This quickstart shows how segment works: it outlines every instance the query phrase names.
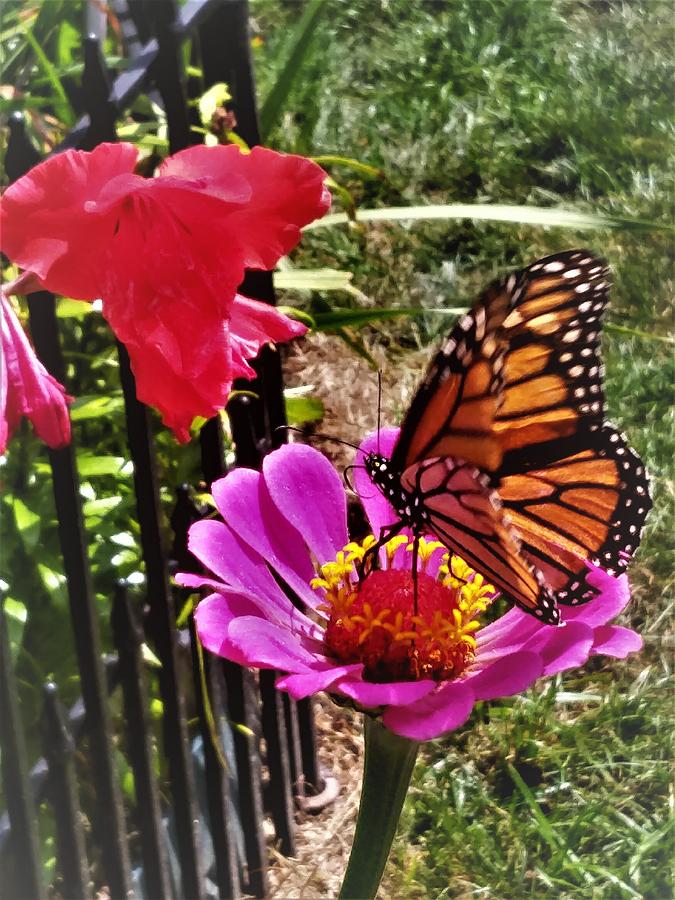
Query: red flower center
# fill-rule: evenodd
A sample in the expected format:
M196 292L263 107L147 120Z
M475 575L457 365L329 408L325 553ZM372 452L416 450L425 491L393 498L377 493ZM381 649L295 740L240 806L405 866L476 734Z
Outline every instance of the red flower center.
M474 659L476 642L472 633L480 626L475 617L488 606L494 596L494 589L455 556L449 568L447 555L433 578L425 569L437 545L425 543L421 549L422 568L418 571L416 591L410 568L392 568L396 546L388 547L387 554L390 567L372 572L360 583L355 579L352 562L363 555L361 549L352 544L338 555L337 560L322 567L323 578L315 580L315 586L324 588L327 603L323 607L329 614L324 640L327 653L342 663L364 663L364 677L375 682L428 679L442 681L459 677Z

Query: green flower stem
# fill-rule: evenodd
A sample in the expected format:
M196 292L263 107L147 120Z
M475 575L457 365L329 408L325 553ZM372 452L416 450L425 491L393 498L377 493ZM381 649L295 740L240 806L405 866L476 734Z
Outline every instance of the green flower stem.
M418 743L396 735L386 729L378 720L365 715L365 759L361 798L355 834L346 873L339 896L340 900L372 900L376 895L395 834L418 750Z

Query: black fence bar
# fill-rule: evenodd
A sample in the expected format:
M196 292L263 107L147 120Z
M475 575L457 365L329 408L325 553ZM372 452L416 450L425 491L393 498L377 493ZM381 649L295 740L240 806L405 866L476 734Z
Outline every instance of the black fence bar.
M134 466L134 484L147 582L147 595L150 608L145 629L152 636L161 664L158 675L163 708L164 749L168 760L174 803L177 841L182 873L182 894L192 899L204 896L197 854L197 822L182 689L179 678L174 605L169 585L167 564L160 521L161 514L155 472L155 464L148 410L136 397L135 382L126 349L118 342L118 353L126 413L129 447Z
M129 106L143 91L151 80L152 67L159 53L158 41L152 37L144 45L141 51L132 59L131 64L113 81L111 95L112 101L118 109L122 110ZM177 34L186 35L200 27L227 0L187 0L180 9L177 24ZM89 114L85 114L53 152L57 153L69 148L80 147L91 125ZM139 4L137 0L132 0L132 6L153 7L156 0L150 0L149 4Z
M219 756L213 741L219 741L219 724L225 717L222 693L215 682L215 667L206 651L201 650L195 628L193 615L189 619L196 703L203 745L207 800L215 860L216 881L221 899L238 898L240 894L239 871L236 849L236 836L234 832L234 823L228 813L229 788L227 761ZM209 711L206 706L207 700L211 706Z
M159 49L158 55L152 67L153 77L162 99L167 120L170 153L174 153L192 144L201 142L201 136L191 132L190 127L191 123L187 102L182 64L180 59L181 45L181 34L177 6L174 0L154 0L150 7L151 14L154 20Z
M133 772L136 801L136 812L141 838L141 850L145 888L149 898L168 898L172 897L171 884L166 856L164 830L162 824L158 789L153 763L152 735L149 725L147 706L148 695L140 650L142 632L131 608L126 586L120 583L116 586L111 617L112 632L118 653L126 726L126 747Z
M102 814L92 824L102 847L104 867L114 895L125 896L130 888L129 865L121 800L112 756L113 746L101 658L99 629L93 596L83 521L74 447L72 443L66 448L49 451L61 549L63 557L74 637L93 760L92 768ZM60 381L64 381L65 369L58 334L54 295L39 291L28 298L32 338L38 355L50 373ZM39 161L38 155L26 137L22 119L14 116L10 137L10 145L14 142L15 148L8 158L12 164L6 174L14 181Z
M323 790L324 782L318 761L316 749L316 729L313 706L313 701L311 697L297 701L297 712L299 725L303 772L305 787L312 791L319 792Z
M202 897L203 887L199 867L196 830L197 826L183 699L177 672L177 658L174 609L168 579L167 557L164 551L159 500L155 471L155 458L148 410L137 398L135 381L126 348L118 341L121 385L124 397L129 448L134 467L134 485L150 608L149 629L154 639L162 665L158 676L164 711L164 746L168 761L173 792L178 850L181 863L182 889L186 896L197 898ZM86 43L85 67L83 88L90 118L86 141L93 146L103 141L116 141L115 124L116 113L108 75L96 40L90 38ZM167 2L153 4L155 11L166 8Z
M250 672L226 660L223 664L227 689L228 707L232 723L239 780L239 805L246 852L247 868L246 891L257 898L266 897L268 889L266 844L262 829L263 815L263 805L261 783L261 763L258 749L259 737L259 728L255 711L257 704L255 683Z
M269 782L266 793L267 805L272 817L280 852L287 856L295 856L295 824L288 745L282 695L275 689L275 681L278 673L273 670L260 670L259 680L262 709L262 732L265 739L266 749L265 757L269 774Z
M304 795L304 777L302 761L299 726L296 702L287 694L282 694L286 730L288 738L290 778L293 797Z
M29 780L35 801L38 805L47 795L49 787L49 767L45 758L41 757L32 767L29 774ZM76 742L85 732L85 726L86 714L83 699L79 698L68 711L66 725ZM109 694L117 688L118 674L117 659L108 657L103 660L105 668L107 690ZM8 838L11 828L8 815L5 811L0 817L0 848Z
M59 700L57 686L50 682L45 685L43 693L44 703L42 729L44 753L49 767L48 797L54 813L57 850L57 871L60 875L59 892L70 900L87 900L91 894L89 887L89 873L76 780L74 761L75 742L68 729Z
M0 880L0 895L8 900L24 897L39 900L46 897L43 879L36 824L36 811L28 777L23 729L18 709L18 694L11 656L6 617L2 603L0 603L0 735L2 780L11 826L8 844L4 849L3 876Z

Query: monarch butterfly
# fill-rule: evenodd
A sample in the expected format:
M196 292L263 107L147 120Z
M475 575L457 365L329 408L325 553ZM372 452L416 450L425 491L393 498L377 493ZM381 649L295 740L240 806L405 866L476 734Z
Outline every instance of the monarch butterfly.
M383 541L406 526L411 529L416 547L421 533L431 533L499 588L506 598L550 625L560 623L558 603L575 605L592 599L598 592L586 581L587 559L614 573L623 569L636 548L651 501L644 466L623 435L604 419L603 373L599 342L602 315L608 300L609 274L606 264L585 250L572 250L543 258L491 285L455 327L432 362L405 417L390 459L376 452L364 458L366 472L390 502L401 520L380 536Z

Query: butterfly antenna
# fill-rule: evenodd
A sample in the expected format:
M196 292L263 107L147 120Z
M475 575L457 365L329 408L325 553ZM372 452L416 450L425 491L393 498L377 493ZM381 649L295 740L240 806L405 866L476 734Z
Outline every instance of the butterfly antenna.
M382 372L378 368L378 390L377 413L377 452L380 456L380 441L381 419L381 408L382 386Z
M365 469L365 466L355 465L357 464L353 464L346 467L343 472L343 476L348 488L353 492L358 493L352 483L348 473L356 468Z
M356 450L360 450L359 446L349 442L324 433L313 432L311 435L306 435L302 429L294 426L283 425L277 427L275 431L283 430L290 431L300 434L306 437L310 437L338 443Z

